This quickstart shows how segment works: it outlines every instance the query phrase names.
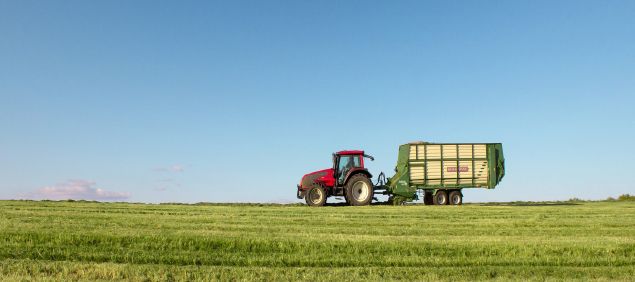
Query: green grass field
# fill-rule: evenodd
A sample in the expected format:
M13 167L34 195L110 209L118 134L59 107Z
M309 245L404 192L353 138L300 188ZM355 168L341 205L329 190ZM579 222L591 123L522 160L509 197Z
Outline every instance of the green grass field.
M111 203L0 201L0 280L94 280L105 279L128 280L310 280L475 280L490 279L513 280L635 280L635 202L577 202L545 203L473 204L461 206L386 206L309 208L305 206L247 205L156 205Z

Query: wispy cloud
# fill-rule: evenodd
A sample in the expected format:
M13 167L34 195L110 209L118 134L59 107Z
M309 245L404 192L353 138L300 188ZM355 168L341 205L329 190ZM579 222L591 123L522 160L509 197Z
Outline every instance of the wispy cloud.
M174 165L167 166L157 167L153 169L155 172L159 172L158 175L160 178L156 180L157 184L152 190L158 192L164 192L170 190L181 187L180 181L178 179L181 177L175 174L182 174L185 170L186 166L179 164L172 164Z
M177 164L175 164L170 166L164 167L158 167L154 169L155 171L162 172L184 172L185 169L183 165Z
M181 186L180 182L172 178L165 178L157 180L157 187L153 188L154 191L162 192L175 189L176 188L180 188Z
M70 180L55 185L42 187L33 193L24 196L33 199L39 199L62 200L68 199L85 200L101 200L105 201L124 200L130 197L130 194L126 192L119 192L109 191L95 187L96 182L84 180Z

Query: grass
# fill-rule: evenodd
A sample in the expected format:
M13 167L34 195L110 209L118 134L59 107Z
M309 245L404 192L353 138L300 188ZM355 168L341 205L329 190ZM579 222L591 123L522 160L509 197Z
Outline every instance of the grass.
M227 280L306 280L310 281L347 280L612 280L634 281L635 273L635 201L600 202L528 202L473 204L461 206L388 206L312 208L294 205L153 205L117 203L0 201L0 280Z

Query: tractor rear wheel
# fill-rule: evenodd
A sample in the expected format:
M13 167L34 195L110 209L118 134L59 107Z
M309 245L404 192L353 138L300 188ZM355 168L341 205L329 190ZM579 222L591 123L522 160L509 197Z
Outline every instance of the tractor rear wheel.
M435 205L446 205L448 202L448 196L446 192L442 190L438 190L434 196L433 201Z
M460 191L456 190L449 193L449 203L453 205L461 205L462 203L462 195Z
M319 186L317 186L312 188L305 194L305 198L307 205L312 206L323 206L326 202L326 193L323 187Z
M363 174L354 174L348 181L346 185L345 195L350 205L355 206L361 206L370 204L373 198L374 191L372 183L368 177Z

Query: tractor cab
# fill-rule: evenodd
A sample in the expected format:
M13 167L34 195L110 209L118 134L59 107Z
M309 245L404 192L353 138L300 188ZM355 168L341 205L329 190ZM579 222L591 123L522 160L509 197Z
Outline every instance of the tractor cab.
M367 171L364 166L364 157L367 157L373 160L372 156L365 155L363 151L353 150L348 151L341 151L333 154L333 173L335 181L336 186L343 186L345 183L350 172L358 171L362 170Z

